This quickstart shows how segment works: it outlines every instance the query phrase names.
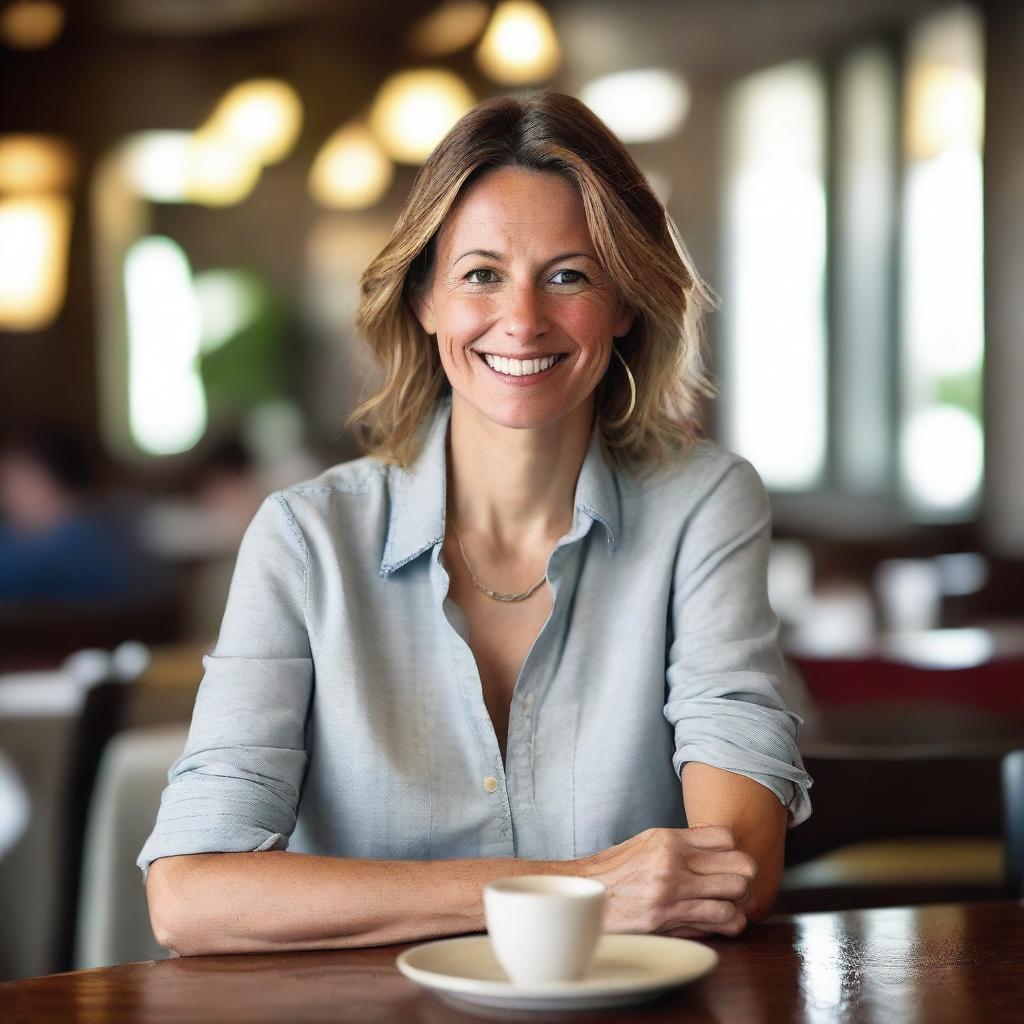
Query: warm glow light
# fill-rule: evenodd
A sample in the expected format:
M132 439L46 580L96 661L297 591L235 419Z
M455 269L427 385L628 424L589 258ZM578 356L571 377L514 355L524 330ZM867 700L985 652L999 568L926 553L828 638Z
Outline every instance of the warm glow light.
M52 0L17 0L0 12L0 35L5 43L13 48L31 50L44 48L52 43L60 33L65 19L64 9Z
M251 159L265 165L281 160L291 151L298 137L302 122L303 111L299 96L292 87L283 81L272 79L258 79L241 83L229 90L198 134L205 136L218 136L238 149L247 152Z
M325 206L346 209L366 208L376 202L385 192L393 177L392 164L366 125L354 123L341 128L329 138L314 161L309 178L310 189L315 199Z
M478 38L487 22L490 13L489 6L481 0L451 0L419 21L408 34L411 48L422 56L437 57L454 53L468 46Z
M0 192L52 192L66 190L74 176L76 161L72 147L61 139L43 135L13 134L0 137Z
M209 136L182 131L156 131L141 133L129 139L125 146L124 155L127 178L140 195L152 202L193 202L214 206L228 205L239 202L250 193L259 177L260 167L246 151L217 136Z
M200 133L192 137L186 186L186 195L188 199L204 205L217 206L233 205L244 199L251 192L259 177L260 167L249 151L220 136Z
M370 125L387 152L397 161L413 164L421 163L454 124L474 103L473 95L459 77L447 71L424 69L395 74L383 84L374 101L370 116Z
M17 196L0 200L0 328L13 331L29 331L43 329L56 317L64 298L66 282L68 242L70 233L71 205L69 200L55 196Z
M192 133L185 131L150 131L135 135L127 139L122 150L126 178L137 193L152 202L184 202L186 198L192 140Z
M561 63L561 49L553 25L547 12L541 5L530 0L503 0L497 6L477 52L477 60L484 72L495 81L507 85L537 82L551 77Z
M686 83L678 74L665 70L649 69L611 74L595 80L581 90L579 97L623 142L632 143L652 141L666 137L679 129L689 109L690 97Z
M132 436L141 449L150 454L169 454L188 450L198 441L206 427L207 415L205 395L196 365L200 346L201 320L187 259L180 247L170 239L156 236L138 240L127 253L125 264L125 288L127 304L129 348L129 420Z
M926 159L955 146L964 145L976 150L981 146L984 100L982 82L967 69L933 64L917 66L909 76L907 102L910 115L907 120L907 151L911 159Z

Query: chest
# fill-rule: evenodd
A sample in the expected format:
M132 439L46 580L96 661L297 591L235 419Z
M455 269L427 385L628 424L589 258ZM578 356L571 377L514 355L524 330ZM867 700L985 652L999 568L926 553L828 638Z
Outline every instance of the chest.
M499 601L483 593L475 586L457 552L454 557L446 545L445 556L450 578L449 597L461 610L468 623L468 644L474 656L480 676L484 700L504 759L505 755L510 709L516 682L528 654L551 612L552 594L550 586L546 582L526 600L515 602Z

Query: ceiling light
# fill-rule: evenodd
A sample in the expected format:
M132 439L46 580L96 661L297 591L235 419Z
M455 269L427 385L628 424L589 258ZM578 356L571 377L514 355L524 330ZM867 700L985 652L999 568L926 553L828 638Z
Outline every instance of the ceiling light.
M370 114L370 126L385 149L396 161L412 164L421 163L455 123L474 103L474 97L462 80L450 71L423 69L399 73L386 80L376 96Z
M219 135L238 148L246 149L252 158L263 164L274 163L284 158L292 149L297 139L302 123L302 104L295 90L285 82L273 79L257 79L244 82L232 88L220 101L210 118L200 130L202 135Z
M495 81L507 85L513 85L537 82L551 77L561 63L561 49L551 20L547 12L541 5L530 0L503 0L496 8L477 52L477 60L484 72Z
M611 74L592 81L581 90L579 97L623 142L631 143L652 141L667 137L679 129L687 114L690 102L689 90L684 80L673 72L655 69L645 69Z
M64 10L60 5L50 0L17 0L0 12L0 35L5 43L13 48L29 50L41 49L51 44L61 32L65 18Z
M260 167L249 150L234 144L230 139L198 133L192 136L186 182L186 197L191 201L210 206L224 206L236 204L248 196L259 178Z
M122 153L123 166L127 180L135 192L151 202L182 202L186 201L192 138L192 133L187 131L147 131L130 136L123 144Z
M71 218L71 202L65 198L56 196L16 196L0 201L0 328L11 331L39 330L49 325L57 315L63 302L66 288L67 257Z
M310 190L317 201L328 207L347 209L368 208L384 194L393 177L392 164L367 126L360 123L352 123L339 129L327 140L314 161L309 178Z
M0 192L50 192L61 191L69 187L74 176L76 161L72 147L61 139L43 135L13 134L0 137Z
M489 6L481 0L449 0L432 13L417 22L409 34L409 43L412 49L424 57L437 57L454 53L472 44L481 34L490 14Z

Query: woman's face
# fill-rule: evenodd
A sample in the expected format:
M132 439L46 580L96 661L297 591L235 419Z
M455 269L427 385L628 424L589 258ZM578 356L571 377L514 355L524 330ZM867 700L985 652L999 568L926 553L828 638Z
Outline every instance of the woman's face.
M509 167L493 170L474 184L451 213L438 237L432 278L411 302L426 333L436 336L441 362L453 389L453 401L463 401L492 422L515 428L542 427L577 411L591 420L594 389L607 369L613 339L628 332L634 316L620 299L616 287L600 265L588 228L581 196L569 182L555 175Z

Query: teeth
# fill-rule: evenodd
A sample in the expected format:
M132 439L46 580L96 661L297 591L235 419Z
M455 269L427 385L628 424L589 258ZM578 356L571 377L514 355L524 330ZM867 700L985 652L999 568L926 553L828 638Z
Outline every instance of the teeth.
M491 368L501 373L514 376L526 376L541 372L554 364L558 357L554 356L531 360L521 360L505 357L499 357L489 354L484 354L484 359Z

